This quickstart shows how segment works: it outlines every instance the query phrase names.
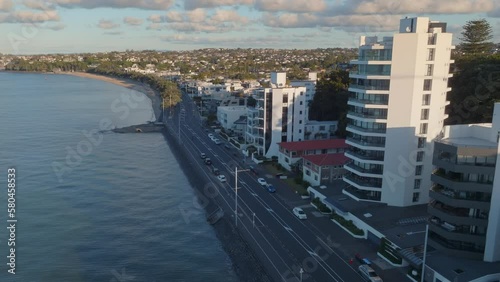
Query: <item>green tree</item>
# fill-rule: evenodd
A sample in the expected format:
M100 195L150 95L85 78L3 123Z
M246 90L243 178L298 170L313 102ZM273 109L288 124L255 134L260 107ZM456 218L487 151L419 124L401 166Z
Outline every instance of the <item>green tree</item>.
M461 33L462 37L459 39L463 42L459 46L461 51L465 53L465 55L475 55L488 54L491 50L494 45L490 40L493 38L492 29L488 21L482 19L480 20L475 20L469 21L463 26L463 30Z

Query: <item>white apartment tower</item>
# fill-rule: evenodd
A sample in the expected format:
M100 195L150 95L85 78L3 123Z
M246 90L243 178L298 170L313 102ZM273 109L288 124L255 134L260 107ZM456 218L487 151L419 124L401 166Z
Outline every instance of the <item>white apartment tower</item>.
M379 202L401 207L429 203L430 176L432 172L432 141L439 136L446 118L445 108L448 103L446 99L447 93L451 90L448 86L448 78L451 77L450 71L452 43L452 34L446 32L446 23L435 22L423 17L401 19L399 31L392 37L384 37L381 42L375 37L360 37L359 58L350 62L355 66L350 74L348 124L347 128L348 134L346 143L350 145L350 150L344 154L353 161L344 166L350 173L343 178L350 186L344 190L344 193L358 200Z
M248 108L247 113L247 127L246 132L247 144L255 146L258 154L268 157L277 156L279 151L278 143L283 142L304 141L305 125L307 121L305 95L306 87L291 87L286 85L286 73L282 72L271 72L271 84L272 88L263 88L255 90L254 97L257 101L256 108Z

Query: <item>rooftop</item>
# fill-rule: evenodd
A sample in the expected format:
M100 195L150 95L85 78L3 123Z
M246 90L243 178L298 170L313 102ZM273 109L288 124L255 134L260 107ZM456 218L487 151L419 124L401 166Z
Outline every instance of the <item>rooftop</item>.
M217 108L225 111L246 111L247 106L220 106Z
M438 142L451 145L463 147L480 147L493 148L497 148L497 144L493 142L486 140L474 137L458 137L456 138L446 138L439 141Z
M319 149L342 148L346 148L349 146L345 143L345 139L327 139L325 140L312 140L304 141L288 142L284 142L278 143L279 146L290 151L309 150Z
M342 165L349 161L349 157L348 159L344 154L345 153L336 153L334 154L327 154L311 155L303 156L303 159L307 160L316 165L320 166L341 165Z

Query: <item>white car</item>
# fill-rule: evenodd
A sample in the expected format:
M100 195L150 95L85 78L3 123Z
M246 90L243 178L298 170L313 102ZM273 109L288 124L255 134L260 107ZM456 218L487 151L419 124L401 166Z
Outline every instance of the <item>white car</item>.
M293 212L296 217L297 215L297 218L302 219L307 219L307 215L305 213L301 208L297 207L295 207L294 209L293 207Z
M221 143L219 139L215 139L212 141L214 141L216 145L220 145Z
M218 175L217 177L219 181L223 183L226 182L226 177L223 175Z
M257 180L259 184L263 186L267 186L267 181L263 178L258 178Z
M212 139L214 138L214 136L211 132L209 135L208 133L208 137Z

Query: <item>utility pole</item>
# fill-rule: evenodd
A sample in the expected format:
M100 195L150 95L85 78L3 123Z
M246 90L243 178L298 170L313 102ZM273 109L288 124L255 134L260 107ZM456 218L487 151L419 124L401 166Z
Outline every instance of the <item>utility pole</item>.
M426 261L427 250L428 236L428 232L429 226L430 225L426 224L425 238L424 243L424 249L423 260L421 274L421 282L424 282L425 267Z

